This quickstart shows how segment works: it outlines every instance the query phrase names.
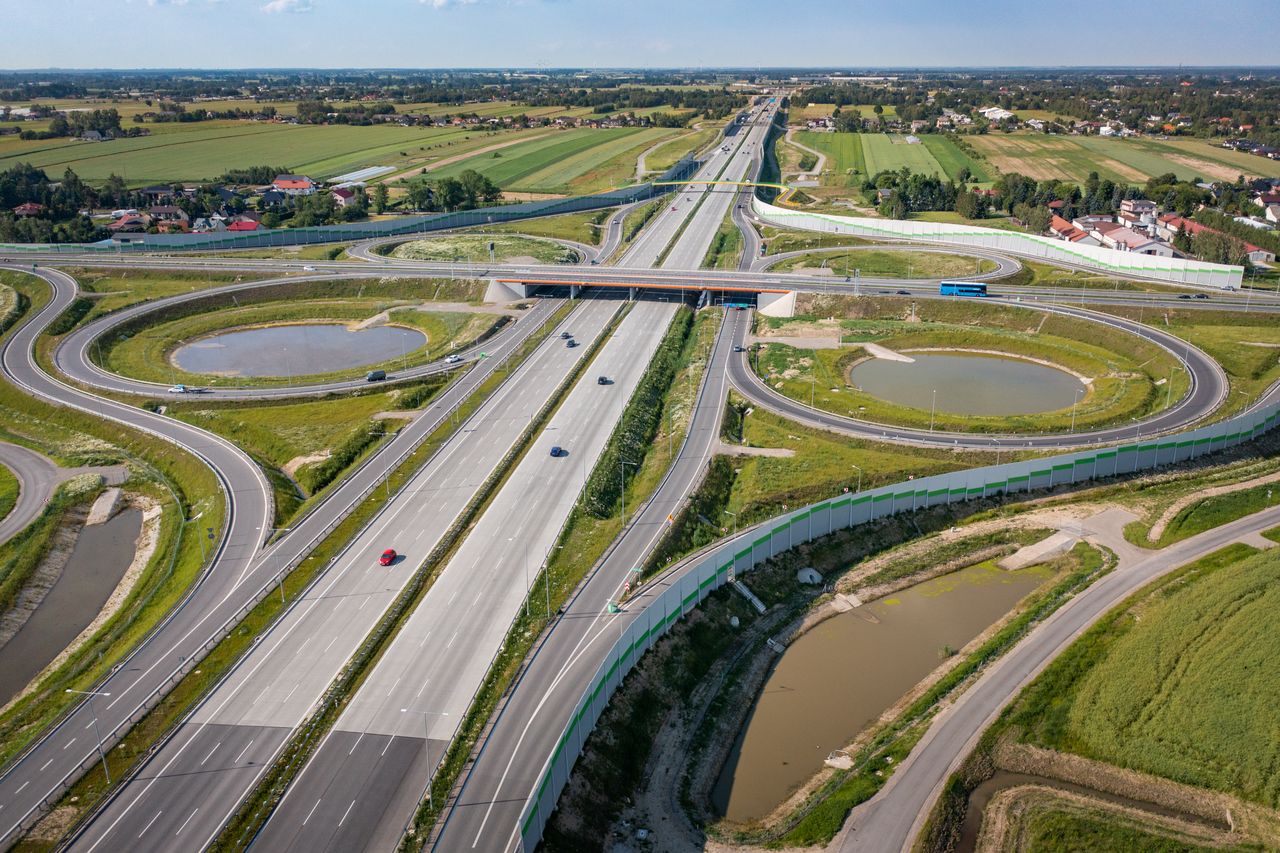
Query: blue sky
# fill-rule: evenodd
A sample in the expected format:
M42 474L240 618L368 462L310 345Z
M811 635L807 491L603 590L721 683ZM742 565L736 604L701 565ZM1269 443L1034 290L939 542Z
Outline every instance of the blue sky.
M830 66L1151 65L1280 65L1280 19L1275 0L1163 0L1149 5L1117 0L1076 0L1053 4L1024 0L527 0L0 0L0 21L8 34L0 65L7 68L86 67L550 67Z

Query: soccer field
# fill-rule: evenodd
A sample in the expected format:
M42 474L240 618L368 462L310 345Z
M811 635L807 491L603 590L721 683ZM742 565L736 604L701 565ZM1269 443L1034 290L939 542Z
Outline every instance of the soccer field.
M872 175L885 171L893 171L906 166L911 172L919 174L933 174L946 179L947 172L932 153L929 147L921 142L914 144L907 143L904 136L896 134L867 133L861 134L867 174Z

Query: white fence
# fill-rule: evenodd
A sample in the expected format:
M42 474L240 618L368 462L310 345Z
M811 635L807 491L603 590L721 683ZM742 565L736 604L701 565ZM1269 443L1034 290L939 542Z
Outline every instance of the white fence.
M577 705L528 798L520 819L522 851L533 852L587 738L615 689L640 657L679 619L735 574L748 570L794 546L838 530L897 513L984 496L1052 487L1060 484L1113 476L1182 461L1243 442L1274 428L1280 418L1280 403L1188 432L1135 443L943 474L890 485L813 504L762 523L726 541L712 551L660 578L666 587L652 583L647 589L653 597L639 596L629 608L641 607L610 649Z
M983 227L912 220L875 219L790 210L753 199L753 213L772 225L879 239L915 240L1002 252L1030 259L1085 268L1107 275L1116 275L1223 289L1241 287L1244 272L1242 267L1147 255L1093 246L1083 246L1043 236Z

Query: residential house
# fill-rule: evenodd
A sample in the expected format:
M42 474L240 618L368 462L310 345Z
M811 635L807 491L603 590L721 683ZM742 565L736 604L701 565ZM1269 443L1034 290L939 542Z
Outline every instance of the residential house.
M38 216L45 211L45 206L41 204L32 202L28 202L14 207L13 212L17 217L22 218Z
M80 139L87 142L100 142L105 141L106 137L99 131L95 130L88 130L81 134Z
M307 176L297 175L278 175L272 183L274 189L289 196L310 195L316 192L317 186L315 182Z
M1170 245L1127 227L1120 223L1096 223L1089 233L1101 242L1103 247L1140 254L1168 257L1173 257L1174 251Z
M1100 246L1101 242L1089 233L1077 227L1060 216L1055 215L1051 218L1050 229L1051 234L1063 240L1081 245Z
M154 222L176 222L186 224L189 220L189 216L183 209L172 205L159 205L148 208L148 214Z
M1265 217L1269 222L1280 224L1280 203L1267 205Z
M259 199L259 209L284 204L288 201L289 197L285 192L279 190L271 189L263 193Z
M174 198L174 192L171 186L163 185L155 185L142 188L138 193L151 204L161 204L165 202L170 201Z
M344 209L354 204L356 200L357 195L356 191L348 187L342 187L331 190L330 194L338 208Z
M1182 230L1191 235L1203 232L1220 233L1218 230L1186 218L1171 214L1160 217L1161 226L1172 235ZM1274 252L1244 241L1243 245L1248 259L1250 263L1259 264L1271 264L1275 262L1276 256Z
M996 106L979 108L978 112L989 121L994 122L999 122L1015 118L1015 113Z
M260 224L252 219L246 218L239 218L229 224L225 229L229 232L251 232L259 230Z
M108 230L114 234L121 233L141 233L147 231L151 223L150 217L145 215L127 215L114 221L107 226Z

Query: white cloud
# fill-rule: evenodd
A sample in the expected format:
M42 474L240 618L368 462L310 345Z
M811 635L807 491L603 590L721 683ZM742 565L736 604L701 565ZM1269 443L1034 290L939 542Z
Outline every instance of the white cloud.
M271 0L265 4L261 8L263 12L274 14L283 13L299 13L310 12L313 8L310 0Z
M454 7L474 4L478 0L419 0L420 4L431 6L434 9L441 9L453 6Z

